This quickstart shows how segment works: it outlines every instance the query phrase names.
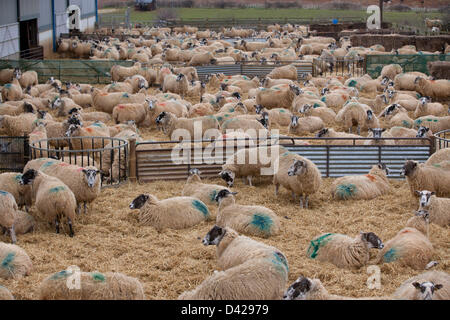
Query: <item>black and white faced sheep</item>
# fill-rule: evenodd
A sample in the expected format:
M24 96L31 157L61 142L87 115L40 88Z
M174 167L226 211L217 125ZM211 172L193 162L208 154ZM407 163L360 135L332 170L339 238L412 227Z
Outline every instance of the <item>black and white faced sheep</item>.
M60 218L66 217L69 228L69 236L74 237L73 222L75 219L76 199L72 191L60 180L58 178L49 176L40 171L30 169L23 174L20 181L21 185L32 185L32 196L35 204L40 213L44 215L45 219L50 222L55 222L57 234L60 230Z
M414 197L418 195L414 192L417 190L428 190L436 193L437 196L450 197L450 172L441 168L433 166L428 166L424 164L420 164L416 161L408 160L402 168L402 174L405 176L410 188L411 193Z
M315 164L308 159L296 154L288 152L285 152L279 156L278 163L278 171L274 174L273 183L275 186L275 195L278 195L278 190L280 185L284 187L290 192L291 190L294 201L296 201L298 195L300 199L300 208L308 208L308 197L318 191L322 182L321 173ZM277 169L277 164L274 165Z
M404 282L402 284L392 295L394 299L403 300L450 300L450 276L448 273L441 271L428 271L408 279Z
M154 227L158 230L163 230L164 228L179 229L183 229L191 227L211 218L211 215L207 206L201 201L193 197L175 197L162 200L158 200L156 196L148 194L141 194L132 201L129 205L130 209L140 209L138 219L141 225L149 225Z
M219 205L219 207L216 221L216 225L222 227L228 227L247 235L253 235L266 238L270 236L278 234L280 231L280 221L277 215L271 210L262 206L253 206L236 204L234 196L237 192L232 192L227 189L222 189L216 195L215 200Z
M415 192L419 197L419 210L426 210L429 215L429 221L433 223L437 224L443 227L450 225L450 198L445 198L437 197L434 192L426 190L418 191L417 189Z
M254 300L281 299L287 282L289 269L287 260L284 254L276 248L240 235L231 228L222 228L215 225L207 234L202 241L205 246L212 245L217 246L217 263L221 271L215 272L194 289L183 293L177 298L180 300Z
M371 248L382 249L384 246L380 238L372 232L366 233L362 232L354 238L352 238L346 235L333 233L326 233L319 236L312 240L307 250L306 257L324 262L329 262L340 268L360 268L368 263L370 256L369 251Z

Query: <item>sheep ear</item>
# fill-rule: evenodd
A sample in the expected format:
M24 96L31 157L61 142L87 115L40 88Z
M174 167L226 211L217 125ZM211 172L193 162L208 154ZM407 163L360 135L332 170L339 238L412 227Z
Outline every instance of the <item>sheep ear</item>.
M413 282L412 284L416 289L420 289L421 286L420 283L416 282Z
M418 195L422 194L421 193L420 191L416 190L415 189L415 194Z
M232 195L237 195L239 193L237 192L231 192Z
M443 288L443 285L441 284L437 284L434 286L435 290L439 290L439 289Z
M433 191L432 193L431 191L431 195L435 195L437 193Z

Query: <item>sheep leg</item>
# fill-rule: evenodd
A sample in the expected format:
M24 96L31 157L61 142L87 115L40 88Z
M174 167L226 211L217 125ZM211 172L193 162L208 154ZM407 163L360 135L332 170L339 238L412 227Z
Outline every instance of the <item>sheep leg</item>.
M81 204L79 203L77 203L76 214L79 215L80 214Z
M277 183L275 186L275 196L278 196L279 186Z
M248 176L247 178L249 183L249 186L252 187L253 187L252 184L252 176Z
M305 198L305 208L308 209L308 195L306 195Z
M13 244L15 244L17 240L16 238L15 229L14 231L14 226L13 226L9 229L11 238Z
M56 233L59 234L60 230L59 221L57 217L55 220L56 229Z
M303 195L300 195L300 199L299 204L300 204L300 208L303 208Z
M360 127L358 124L357 129L357 134L360 135Z
M243 182L244 186L247 182L246 179L246 177L242 177Z
M84 214L88 213L87 212L87 203L85 200L84 205Z
M296 200L296 195L294 191L292 191L292 196L294 203Z
M72 237L74 236L74 232L72 226L72 222L70 218L68 218L68 222L70 233L69 231L69 236Z
M352 133L352 127L349 127L349 133Z

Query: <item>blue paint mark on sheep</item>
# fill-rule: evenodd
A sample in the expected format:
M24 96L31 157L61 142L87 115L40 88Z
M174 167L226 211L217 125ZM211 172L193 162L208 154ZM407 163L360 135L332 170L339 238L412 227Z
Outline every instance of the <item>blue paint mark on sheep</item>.
M410 128L408 127L412 127L411 126L410 122L406 120L402 120L402 126Z
M129 97L128 93L125 93L121 96L124 98L129 98Z
M284 113L287 112L283 109L280 109L279 111L280 113Z
M103 127L105 126L101 123L94 123L92 124L91 125L91 126L98 127L102 128Z
M255 213L252 217L250 224L254 226L265 233L269 234L271 228L273 224L273 222L272 218L265 214L259 213Z
M7 269L10 271L11 271L15 268L14 267L12 264L14 260L16 254L14 253L16 252L9 252L3 260L0 265L2 268Z
M397 260L398 256L397 254L397 250L394 248L390 248L383 256L383 261L388 263Z
M324 246L332 239L333 233L327 233L315 239L311 240L310 245L308 248L307 252L307 256L312 259L316 259L318 251L320 247Z
M326 102L326 97L324 96L320 99L322 102Z
M193 200L192 203L193 207L199 211L205 216L203 217L207 217L211 214L210 213L208 209L204 203L198 200Z
M66 270L62 270L62 271L55 273L50 277L50 279L55 280L66 278L73 273L71 272L67 272Z
M0 195L5 196L6 196L10 195L10 193L2 190L0 190Z
M287 260L282 253L278 252L274 252L273 255L273 259L271 259L271 261L275 266L275 267L280 273L287 274L289 271Z
M215 201L215 198L217 194L217 190L212 190L209 195L210 202L211 201Z
M357 83L357 81L355 80L351 80L348 85L350 87L355 87Z
M49 161L45 162L41 167L40 170L44 170L56 163L58 162L55 161Z
M352 184L340 184L342 185L338 185L336 189L336 196L341 199L345 199L353 197L355 194L357 189L356 185Z
M313 108L317 108L321 106L319 105L321 104L315 103L313 104Z
M235 112L235 108L229 108L229 110L227 111L231 112Z
M6 83L4 87L9 89L10 88L12 87L12 84L10 83L7 84Z
M417 119L413 122L417 125L419 125L423 122L422 121L421 119Z
M48 191L51 193L56 193L62 191L66 189L64 186L59 186L52 188Z
M105 276L101 273L97 272L93 272L91 275L93 280L99 282L104 282L106 280Z

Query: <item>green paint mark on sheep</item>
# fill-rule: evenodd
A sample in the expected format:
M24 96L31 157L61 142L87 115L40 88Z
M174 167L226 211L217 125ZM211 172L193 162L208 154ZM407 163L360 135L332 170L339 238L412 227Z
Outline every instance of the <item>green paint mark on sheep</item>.
M314 103L313 108L317 108L320 107L320 104L316 103Z
M420 119L418 119L413 122L417 125L420 125L422 122L422 120Z
M14 180L18 182L19 181L22 179L22 174L17 174L14 178Z
M350 87L355 87L357 83L357 81L355 80L351 80L348 85Z
M128 93L125 93L121 96L124 98L129 98L129 97Z
M91 275L93 280L99 282L104 282L106 280L105 276L101 273L97 272L93 272Z
M433 164L434 167L441 168L441 165L436 163L437 164Z
M204 203L198 200L193 200L192 203L193 207L199 211L205 216L203 217L208 217L210 214L208 209Z
M12 263L14 260L15 256L15 252L9 252L3 260L0 265L2 268L7 269L10 271L11 271L15 268L14 267L12 264Z
M45 162L41 167L40 170L44 170L56 163L56 161L49 161Z
M283 113L287 112L283 109L279 110L279 113Z
M350 198L355 195L356 189L357 191L356 185L352 184L340 184L342 185L338 185L336 189L336 196L341 199L345 199L343 200Z
M212 190L209 194L209 197L210 201L213 201L211 202L215 201L215 198L217 194L217 190Z
M223 117L219 116L217 118L218 121L222 121L223 119Z
M410 128L408 127L412 127L411 126L410 122L406 120L402 120L402 126Z
M398 256L397 256L395 248L390 248L383 256L383 261L388 263L397 260Z
M73 273L71 272L66 271L68 270L63 270L61 271L56 273L52 275L50 279L54 280L58 280L61 279L66 278Z
M92 126L96 127L100 127L101 128L105 126L101 123L94 123L89 126L93 127Z
M10 88L12 87L12 84L9 83L4 86L4 87L9 89Z
M326 98L324 95L320 100L320 101L325 102L326 102Z
M311 240L310 245L308 248L307 252L307 256L312 259L316 259L318 251L320 247L324 246L332 239L333 233L327 233L315 239Z
M59 186L52 188L48 191L51 193L56 193L62 191L66 189L64 186Z
M0 195L6 196L10 194L11 193L1 190L0 191Z
M289 271L289 269L287 261L285 257L279 252L274 252L273 255L273 259L271 259L271 261L275 266L275 268L283 274L287 274Z
M271 228L273 224L273 220L268 215L260 213L255 213L252 217L250 224L254 226L265 233L269 234Z
M235 108L229 108L229 112L235 112Z
M420 99L421 98L421 94L417 93L416 94L417 99Z
M292 153L288 151L284 153L283 152L282 156L287 156Z

